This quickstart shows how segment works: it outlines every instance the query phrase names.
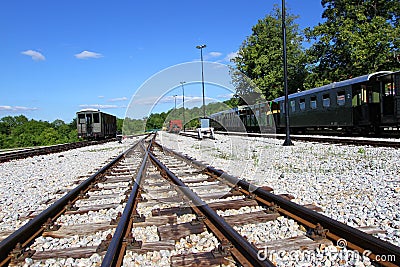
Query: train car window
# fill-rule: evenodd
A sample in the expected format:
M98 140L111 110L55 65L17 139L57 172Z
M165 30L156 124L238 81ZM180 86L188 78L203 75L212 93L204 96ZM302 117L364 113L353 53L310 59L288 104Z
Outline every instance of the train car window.
M337 104L341 106L345 104L345 92L343 91L339 91L337 94Z
M362 104L367 103L368 103L368 94L367 87L364 85L362 85L361 88L361 100Z
M83 114L78 114L78 118L79 124L85 124L86 120L85 122L85 115Z
M370 97L369 102L372 103L379 103L380 101L380 95L378 90L380 89L378 88L375 89L375 91L373 86L368 86L368 90L370 93Z
M329 107L330 105L330 98L329 94L324 94L323 97L323 107Z
M294 112L296 111L295 104L295 100L291 100L293 101L290 101L291 111Z
M299 100L299 104L300 110L305 110L305 99L303 98Z
M285 106L284 102L280 102L280 107L282 115L283 114L285 113Z
M310 105L311 109L316 109L317 107L317 100L316 96L311 96L310 99Z
M100 121L99 117L99 113L94 113L93 115L93 119L94 123L99 123Z
M385 96L394 95L394 87L392 83L386 83L384 87L385 91Z

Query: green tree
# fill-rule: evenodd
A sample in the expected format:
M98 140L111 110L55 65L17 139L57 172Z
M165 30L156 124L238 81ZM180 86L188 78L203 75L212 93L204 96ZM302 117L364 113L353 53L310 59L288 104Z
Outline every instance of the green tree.
M234 108L238 106L239 104L239 100L238 98L234 96L234 97L231 98L231 99L224 101L224 105L225 104L230 108Z
M325 9L322 16L325 22L319 24L312 29L306 29L306 37L315 42L307 51L308 58L311 75L307 77L305 86L309 88L322 85L331 82L350 78L381 70L393 70L398 69L400 65L398 61L400 42L400 30L399 26L400 10L400 2L395 0L323 0L320 2Z
M41 145L52 145L56 144L62 139L66 140L66 137L60 136L56 129L50 127L45 129L44 130L44 131L40 133L39 137L38 139Z
M282 38L281 11L276 5L271 14L260 20L252 29L252 33L243 43L238 52L238 56L232 60L236 65L236 69L241 73L233 72L233 82L237 90L236 94L241 97L245 97L250 93L258 93L258 91L252 88L258 87L265 99L270 100L282 95L283 93L283 57L282 53L283 43ZM290 15L287 11L286 22L287 56L288 68L288 85L290 92L295 92L298 88L302 89L303 82L307 74L305 66L305 59L306 59L302 45L303 38L295 21L297 16ZM253 81L255 86L251 85Z
M56 120L51 123L44 121L28 120L25 116L22 115L18 116L7 116L0 119L0 148L29 147L43 145L50 145L62 143L74 142L78 141L76 125L76 120L75 120L68 124L61 120Z
M121 133L122 132L123 122L124 124L124 119L117 118L117 131Z

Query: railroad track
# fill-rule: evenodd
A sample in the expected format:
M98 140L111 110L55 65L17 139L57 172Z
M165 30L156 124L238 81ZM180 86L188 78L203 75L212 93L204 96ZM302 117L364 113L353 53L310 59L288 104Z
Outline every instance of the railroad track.
M27 224L0 243L0 265L22 265L26 262L43 262L63 264L78 264L73 258L80 259L79 264L89 266L132 266L136 264L144 266L219 266L223 264L227 266L273 266L278 263L264 248L272 250L292 245L292 250L303 249L311 250L346 240L347 244L342 249L356 250L360 252L371 251L368 255L374 261L378 255L395 255L394 261L383 262L385 266L397 266L400 262L400 248L378 239L359 230L347 226L310 209L291 202L287 196L274 195L270 187L253 187L247 182L154 143L146 147L144 142L139 142L65 195L46 210L38 214ZM295 227L291 230L301 227L306 230L292 233L286 229L287 237L280 241L272 241L265 234L279 230L267 228L274 224L283 226L284 222ZM248 225L262 224L265 230L257 236L249 236Z
M34 156L55 153L69 150L82 147L100 144L107 142L116 141L114 137L113 139L108 139L96 141L84 141L65 144L56 145L37 148L27 149L1 153L0 156L0 163L12 160L21 159Z

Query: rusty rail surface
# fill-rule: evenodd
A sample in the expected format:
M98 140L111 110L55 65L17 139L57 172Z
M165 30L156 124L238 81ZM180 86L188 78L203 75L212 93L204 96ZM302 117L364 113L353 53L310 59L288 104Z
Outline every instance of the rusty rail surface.
M368 255L371 260L376 262L376 255L386 255L384 256L394 255L394 260L385 262L378 262L384 266L400 266L400 248L394 245L340 222L288 200L282 197L269 192L259 187L252 185L246 181L230 175L221 170L205 165L198 161L182 154L164 147L157 143L155 144L163 149L163 150L175 155L196 166L226 181L232 185L241 188L246 194L254 196L256 200L266 205L270 206L274 204L278 206L277 211L289 217L310 228L315 228L317 224L321 225L324 229L328 229L327 237L332 240L337 241L343 237L347 242L347 246L362 253L368 250L372 253Z
M102 267L121 266L123 262L123 257L125 253L126 247L126 243L124 246L125 239L128 235L131 229L132 225L132 211L136 210L137 202L137 198L140 192L140 186L142 178L144 174L148 158L148 152L150 148L151 142L149 146L146 150L143 146L143 150L145 150L145 154L142 161L140 168L136 176L130 195L123 212L117 227L115 231L111 241L101 265Z

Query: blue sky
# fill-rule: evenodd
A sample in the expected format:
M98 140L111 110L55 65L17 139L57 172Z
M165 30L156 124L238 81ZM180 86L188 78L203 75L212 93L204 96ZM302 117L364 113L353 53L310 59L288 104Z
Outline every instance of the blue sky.
M20 114L39 120L53 121L59 118L69 123L75 116L76 111L87 107L97 108L123 118L132 98L140 87L159 72L178 64L200 60L200 52L195 45L206 44L203 54L205 61L229 64L229 58L237 51L241 44L251 33L251 27L272 11L274 3L280 6L281 0L218 1L202 0L140 1L126 0L116 1L94 0L1 0L0 8L0 117ZM287 0L286 5L290 13L301 16L297 21L301 29L317 25L321 20L322 8L319 0ZM177 95L177 101L181 100L182 95L179 82L176 86L169 87L159 105L154 111L167 110L175 105L173 95ZM185 98L194 100L201 97L201 85L188 81ZM226 90L210 89L208 84L205 92L210 98L222 100L228 95ZM197 72L201 80L201 69Z

